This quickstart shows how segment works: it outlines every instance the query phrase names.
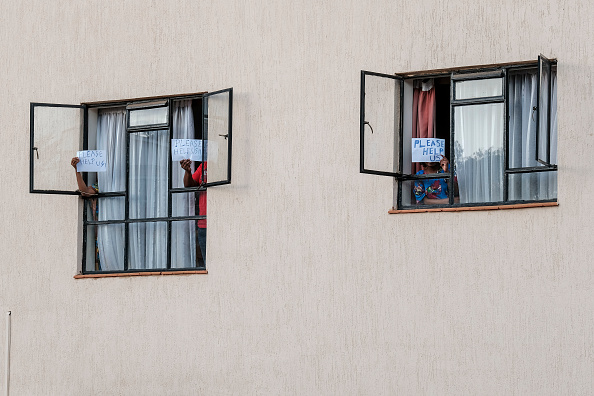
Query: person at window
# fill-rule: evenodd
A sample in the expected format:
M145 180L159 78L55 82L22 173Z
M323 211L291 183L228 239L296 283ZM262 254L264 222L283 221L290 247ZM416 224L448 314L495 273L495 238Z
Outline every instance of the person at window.
M206 177L207 167L206 162L202 162L193 174L191 170L191 159L185 159L180 161L180 166L185 172L183 181L185 187L196 187L206 183ZM206 252L206 231L207 225L206 218L197 220L198 241L203 260L205 264ZM199 216L206 216L206 191L198 191L198 200ZM203 177L203 172L204 174L204 180Z
M449 204L448 185L445 179L428 179L426 180L419 180L415 181L413 190L417 204L433 205L436 204ZM421 162L421 170L416 173L417 175L441 173L449 172L449 160L444 155L440 161L441 162ZM454 202L459 202L459 198L456 196ZM455 188L457 183L455 182Z
M82 177L81 172L78 172L77 165L80 161L79 157L74 157L71 161L71 165L75 170L78 189L83 197L90 197L96 195L99 191L98 184L96 183L91 186L87 186ZM96 221L98 220L98 212L97 199L93 198L89 200L93 220ZM98 243L96 235L97 235L97 226L95 226L95 269L100 271L100 265Z

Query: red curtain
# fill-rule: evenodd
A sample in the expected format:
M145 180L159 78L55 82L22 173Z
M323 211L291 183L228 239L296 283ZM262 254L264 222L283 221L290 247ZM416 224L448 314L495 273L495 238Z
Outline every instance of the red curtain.
M435 115L436 111L435 88L433 84L433 80L429 80L429 82L419 83L419 87L415 87L413 91L413 106L412 129L412 138L435 138ZM421 170L420 163L412 163L412 170L413 174Z

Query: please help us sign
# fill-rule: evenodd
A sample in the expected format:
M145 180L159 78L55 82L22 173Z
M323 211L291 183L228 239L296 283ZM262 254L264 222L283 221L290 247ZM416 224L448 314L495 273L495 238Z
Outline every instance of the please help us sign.
M412 162L439 162L445 154L445 139L429 138L412 138Z
M106 154L105 150L87 150L85 151L77 151L77 157L79 158L79 162L77 164L77 172L105 172L107 167L106 158Z

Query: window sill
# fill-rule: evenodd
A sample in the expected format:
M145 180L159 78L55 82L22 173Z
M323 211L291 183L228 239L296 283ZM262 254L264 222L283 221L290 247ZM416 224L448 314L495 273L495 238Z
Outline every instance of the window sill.
M418 213L431 212L450 212L473 211L493 210L508 209L519 209L526 208L543 207L558 206L558 202L542 202L540 203L512 204L508 205L480 206L459 207L443 208L435 208L413 209L398 210L394 209L388 211L389 214Z
M144 276L170 275L179 275L202 274L208 274L208 270L190 270L186 271L178 271L146 272L115 273L95 274L79 274L74 276L75 279L98 278L119 277Z

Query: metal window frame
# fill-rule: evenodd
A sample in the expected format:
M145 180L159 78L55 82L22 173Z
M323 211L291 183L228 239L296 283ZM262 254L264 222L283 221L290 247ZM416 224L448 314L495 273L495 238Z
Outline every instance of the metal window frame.
M129 213L129 181L130 165L129 161L130 149L130 133L166 130L168 135L168 153L170 157L170 142L173 135L173 106L176 101L201 99L204 105L204 96L209 94L200 93L184 95L174 95L167 97L159 97L167 100L168 112L168 123L165 128L162 124L129 128L129 113L126 114L126 188L125 192L107 193L100 193L92 197L84 197L85 203L83 211L83 251L82 274L98 274L140 272L169 272L205 269L204 261L196 261L196 267L171 268L171 254L172 244L171 235L172 223L178 221L195 221L208 218L206 216L195 215L191 216L172 216L172 195L182 193L196 193L206 191L208 187L220 185L224 183L214 183L197 187L172 188L172 161L168 160L168 178L167 185L168 193L167 216L163 217L132 219ZM166 266L154 269L128 268L129 236L129 224L148 223L167 222L167 257ZM87 271L87 227L109 224L124 224L124 269L111 271ZM98 221L88 220L88 205L86 201L92 199L99 199L116 196L125 196L125 214L124 219ZM100 102L96 104L88 104L92 108L99 108L109 106L127 107L137 101L124 101ZM232 88L210 93L212 95L226 91L230 92L229 126L230 134L232 129ZM231 152L229 146L228 170L229 178L224 184L230 184ZM89 138L86 132L85 139Z
M233 88L228 88L204 94L202 97L202 131L203 135L202 142L202 147L203 163L204 161L204 143L208 138L208 102L210 97L225 93L228 93L228 120L229 118L227 136L224 137L227 141L227 179L211 182L203 183L204 187L210 187L231 184L232 166L231 168L232 160L232 124L233 102ZM203 167L202 170L202 180L208 180L205 173L208 171Z
M363 166L364 100L364 75L373 75L392 77L389 75L361 70L361 102L360 125L360 173L368 173L394 177L397 181L397 209L402 210L420 209L416 205L402 205L402 185L405 181L429 179L446 179L448 183L449 204L441 205L424 205L424 207L466 207L500 205L511 205L521 203L556 202L558 199L530 200L516 200L510 201L508 195L508 175L524 173L551 172L559 170L557 165L550 164L551 136L550 130L553 78L549 79L548 111L547 146L547 163L537 167L509 168L509 147L510 143L509 124L508 74L521 70L538 68L538 82L540 86L540 65L544 57L549 63L551 76L557 64L557 59L547 59L541 54L537 61L528 61L472 67L464 67L436 70L394 74L406 80L449 77L450 81L450 149L449 158L451 172L432 175L407 175L384 172L376 172L365 170ZM454 203L454 193L455 157L454 143L455 139L455 130L454 109L459 106L483 104L489 103L504 103L504 147L503 154L504 158L503 181L503 201L458 204ZM461 81L486 79L502 77L502 95L490 97L454 100L456 82ZM403 110L401 105L399 140L400 162L403 162L402 119ZM540 88L536 96L540 99Z
M551 151L551 112L553 80L552 76L553 62L541 54L540 54L538 58L537 86L538 114L536 122L536 144L535 157L536 161L549 168L556 168L556 166L550 163ZM541 119L540 114L541 108L540 110L541 101L546 101L547 105L546 124L543 129L546 135L547 147L545 159L541 159L539 151L539 139L542 132L540 123ZM542 76L544 67L548 68L548 94L546 98L542 98L543 93L542 84Z
M38 149L35 145L35 109L39 107L73 108L78 108L83 112L81 129L79 129L79 138L82 133L83 139L83 150L86 150L87 146L88 118L88 107L84 104L79 105L50 103L30 102L30 148L29 152L30 156L29 167L29 192L39 194L79 195L80 195L80 192L76 190L72 191L68 190L50 190L36 189L34 181L34 157L37 153ZM87 182L87 176L85 173L83 176L85 183Z
M374 174L377 175L397 177L397 178L402 176L402 170L403 160L402 156L403 152L402 141L403 134L402 119L403 119L402 104L404 93L403 84L404 86L404 79L402 76L394 74L393 75L362 70L361 71L360 112L360 173ZM392 172L368 169L365 168L365 125L370 124L365 119L365 76L372 76L391 79L395 80L395 84L400 84L399 91L399 108L394 110L394 118L399 117L398 137L399 135L399 149L398 172Z
M156 100L148 100L128 102L126 106L126 127L127 131L138 131L153 130L156 128L160 130L167 128L171 125L172 118L171 111L171 98ZM149 124L137 126L130 126L130 113L139 110L145 110L156 109L158 108L167 108L167 120L165 123L153 124Z

